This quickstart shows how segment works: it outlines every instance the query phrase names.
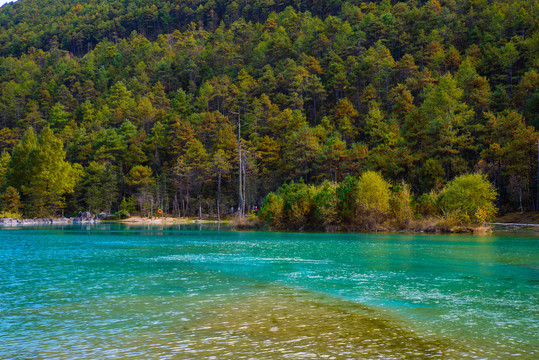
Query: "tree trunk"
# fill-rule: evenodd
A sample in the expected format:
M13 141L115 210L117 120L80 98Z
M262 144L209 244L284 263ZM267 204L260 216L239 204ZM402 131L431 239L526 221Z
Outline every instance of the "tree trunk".
M246 180L245 165L245 161L242 161L242 165L241 172L243 178L242 183L242 190L241 188L242 194L241 214L242 218L245 214L246 196L245 197L246 190L245 192L246 184ZM243 156L245 154L242 154L242 158Z
M317 120L316 103L316 97L317 96L313 95L313 104L314 120L314 124L317 125Z
M189 203L189 181L186 185L186 198L185 205L184 216L186 216L188 215Z
M536 211L538 211L539 213L539 139L537 144L538 148L537 161L538 161L537 166L537 171L536 188L537 195L536 198Z
M239 167L238 167L239 185L238 189L239 195L239 204L238 209L240 212L240 216L243 217L243 211L242 213L244 198L243 200L242 187L242 164L241 143L241 122L239 112L238 115L238 155Z
M177 194L177 192L176 191L174 195L173 206L173 213L178 213L178 217L181 217L180 208L178 201Z
M218 191L217 208L217 213L218 219L220 222L220 211L221 193L221 173L219 170L218 177Z
M510 95L512 95L513 91L513 86L512 88L513 79L512 81L513 76L512 65L510 65L509 68L509 85Z
M522 198L522 190L520 186L519 188L519 199L520 211L522 215L523 213Z

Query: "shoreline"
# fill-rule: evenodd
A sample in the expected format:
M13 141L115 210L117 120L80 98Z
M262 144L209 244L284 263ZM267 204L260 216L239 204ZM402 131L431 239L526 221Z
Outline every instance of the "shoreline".
M257 230L303 232L310 232L302 229L277 229L265 228L260 221L253 219L231 219L217 220L188 218L182 217L156 217L150 218L137 216L133 216L125 219L115 220L101 220L98 218L44 218L22 219L10 218L0 218L0 228L24 226L35 226L83 224L89 225L103 223L117 223L139 225L163 225L186 224L228 224L239 230ZM539 227L539 223L528 223L502 222L498 221L487 223L483 226L473 227L458 227L454 229L431 228L423 229L419 228L401 229L380 229L377 231L371 231L355 229L334 229L338 231L312 230L316 232L343 233L360 233L371 232L380 233L384 232L395 233L444 233L484 235L491 233L494 227L521 228L532 228Z
M87 219L67 218L63 217L61 218L36 218L28 219L6 218L0 218L0 227L20 226L43 225L57 225L80 224L97 224L102 221L99 219Z
M102 220L98 218L68 218L64 217L58 218L33 218L29 219L7 218L0 218L0 228L5 227L27 226L44 225L59 225L82 224L98 224L103 222L108 223L141 224L217 224L221 223L230 224L232 220L203 220L190 218L160 217L149 218L145 217L134 216L126 219L116 220Z

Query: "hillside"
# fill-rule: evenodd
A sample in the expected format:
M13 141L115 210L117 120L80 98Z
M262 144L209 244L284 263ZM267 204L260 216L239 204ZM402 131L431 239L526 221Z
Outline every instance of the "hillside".
M243 199L246 210L259 205L269 192L294 179L318 185L325 180L337 181L374 169L395 185L405 181L416 196L436 190L459 174L478 171L486 173L498 192L498 207L503 211L537 208L537 146L539 119L539 4L535 1L482 0L380 1L167 1L69 1L21 0L0 8L0 194L0 205L4 211L22 211L26 217L84 210L114 212L120 210L146 213L158 206L168 213L188 215L228 213ZM241 138L241 157L238 150L238 131Z

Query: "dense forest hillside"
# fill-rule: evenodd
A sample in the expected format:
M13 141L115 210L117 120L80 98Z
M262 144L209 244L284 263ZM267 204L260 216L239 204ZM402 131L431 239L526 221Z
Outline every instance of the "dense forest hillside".
M0 210L32 216L89 211L148 213L151 208L182 215L228 214L242 202L246 210L259 206L266 195L291 180L321 185L325 180L339 182L368 170L377 171L392 184L408 183L414 196L438 190L460 173L481 172L486 174L498 192L498 207L503 211L538 208L539 44L539 2L532 0L429 0L392 1L148 0L104 0L70 1L20 0L0 8Z

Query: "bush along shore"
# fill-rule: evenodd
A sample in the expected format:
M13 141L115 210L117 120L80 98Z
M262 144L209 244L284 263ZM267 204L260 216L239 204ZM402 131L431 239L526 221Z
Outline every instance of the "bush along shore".
M347 177L342 183L325 182L318 186L308 185L302 182L293 182L284 185L266 197L260 212L260 218L270 229L283 230L365 231L396 231L400 230L436 232L483 232L491 230L486 222L492 220L497 211L495 204L497 195L494 187L484 175L477 173L458 176L443 187L417 197L412 196L410 188L406 183L391 185L377 172L367 171L359 177Z

